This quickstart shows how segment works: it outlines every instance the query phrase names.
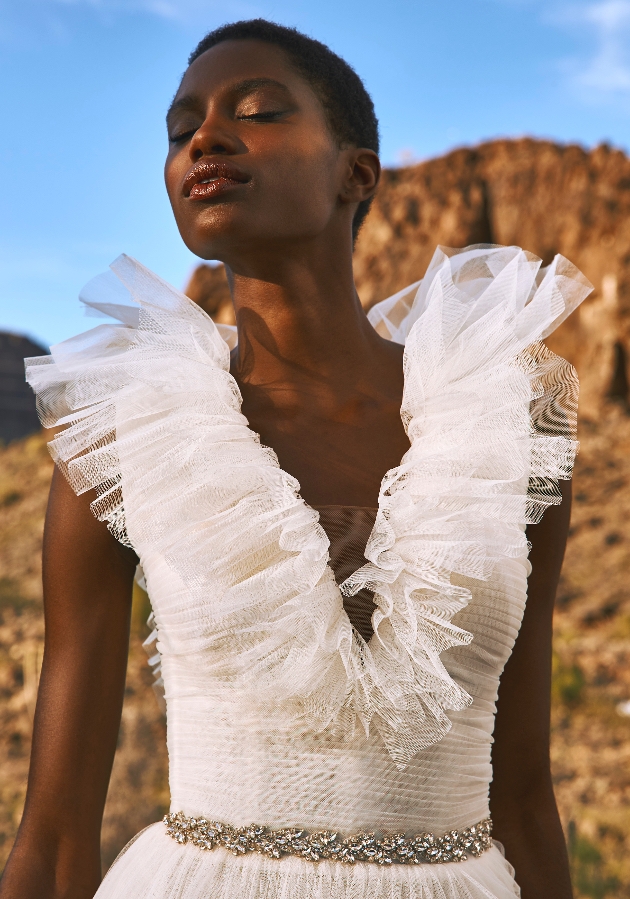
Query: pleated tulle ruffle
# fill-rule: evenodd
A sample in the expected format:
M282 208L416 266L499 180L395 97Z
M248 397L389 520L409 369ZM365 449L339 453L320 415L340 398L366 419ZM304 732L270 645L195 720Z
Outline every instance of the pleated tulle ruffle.
M243 715L262 714L274 732L326 732L344 743L358 731L376 730L399 765L442 739L451 727L448 711L465 709L472 699L443 665L442 653L474 639L452 620L470 601L470 590L457 584L457 577L488 579L499 559L526 557L525 524L538 519L547 505L560 501L556 479L569 477L576 446L574 436L577 384L573 370L538 343L590 290L585 278L560 256L541 277L540 261L516 248L483 247L437 252L425 279L415 288L375 307L369 316L380 334L405 343L405 389L401 413L412 445L399 465L384 476L375 526L365 552L369 562L340 586L346 596L367 588L374 592L373 636L367 644L352 629L328 561L328 541L315 512L299 496L299 483L280 468L274 451L261 445L241 412L239 390L229 371L229 347L211 320L188 299L127 256L117 259L110 273L90 282L81 299L91 308L118 319L53 348L51 356L29 360L28 373L46 426L66 425L50 448L77 493L96 488L95 514L140 555L151 593L151 556L163 558L188 590L186 603L155 611L159 646L172 655L195 657L199 675L209 679L218 695L243 706Z

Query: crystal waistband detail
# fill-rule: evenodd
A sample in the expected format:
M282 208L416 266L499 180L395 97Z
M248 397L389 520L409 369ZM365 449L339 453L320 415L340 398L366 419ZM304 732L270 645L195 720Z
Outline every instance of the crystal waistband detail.
M441 836L425 832L411 837L398 833L377 836L373 833L360 833L345 838L333 831L309 832L303 829L289 828L273 830L257 825L237 827L208 820L202 817L188 817L179 812L164 816L163 821L170 836L181 844L191 843L206 851L221 846L238 856L250 852L256 852L274 858L290 855L313 861L329 859L345 863L368 862L384 865L399 864L442 863L464 861L470 856L478 857L492 845L491 835L492 823L490 817L462 831L453 830Z

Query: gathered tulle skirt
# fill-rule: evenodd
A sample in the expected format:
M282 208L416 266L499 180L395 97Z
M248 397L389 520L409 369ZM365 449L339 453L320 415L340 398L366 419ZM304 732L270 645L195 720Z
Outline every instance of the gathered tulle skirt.
M236 857L220 846L208 852L191 845L180 845L168 836L162 823L157 823L144 830L128 844L112 865L94 899L513 899L521 894L514 880L513 870L496 845L480 856L460 863L380 866L367 863L351 865L325 860L315 863L288 856L278 860L255 854Z

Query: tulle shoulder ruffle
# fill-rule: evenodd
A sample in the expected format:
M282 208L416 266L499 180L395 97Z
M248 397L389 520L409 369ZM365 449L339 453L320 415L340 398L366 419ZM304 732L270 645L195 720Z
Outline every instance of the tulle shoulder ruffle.
M157 422L169 406L162 401L150 409L143 401L151 389L154 402L161 384L180 399L197 373L195 366L206 364L204 370L223 371L229 363L229 350L203 310L131 258L123 255L112 263L111 270L92 279L79 294L88 315L116 319L116 324L105 323L52 347L49 356L26 358L26 378L36 395L38 413L44 428L63 428L49 444L50 453L78 495L94 489L97 496L91 507L97 519L105 521L119 541L130 546L121 486L121 454L134 451L126 431L135 422L142 421L152 441L160 440L161 428ZM132 397L140 403L134 409Z
M374 635L367 644L352 630L328 561L328 541L315 513L299 496L299 483L280 468L274 452L259 442L240 410L240 393L229 371L229 348L235 333L217 327L197 305L124 255L85 289L80 299L93 311L118 319L52 348L51 356L28 360L27 369L45 426L65 426L52 442L51 451L77 493L95 489L94 513L140 555L151 592L151 559L161 557L186 587L188 599L169 611L167 632L162 640L159 607L156 611L160 641L170 652L190 654L216 687L241 704L264 707L274 728L303 729L347 742L357 730L376 729L399 765L449 731L448 710L463 709L471 700L440 660L444 651L473 639L452 620L470 599L470 591L453 583L455 574L485 580L500 559L527 556L523 524L539 519L545 507L560 500L557 480L569 477L574 456L577 383L573 369L539 343L592 289L582 275L560 256L544 271L537 259L515 247L474 247L459 251L438 249L423 281L371 309L370 320L381 335L406 344L404 398L401 413L412 445L399 465L384 476L375 527L367 547L368 563L340 586L347 595L368 587L375 592Z

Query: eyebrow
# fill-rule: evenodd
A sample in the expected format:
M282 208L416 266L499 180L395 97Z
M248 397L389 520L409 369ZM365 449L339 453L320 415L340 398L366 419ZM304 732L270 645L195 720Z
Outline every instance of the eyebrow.
M290 95L290 89L284 84L274 79L263 77L242 80L229 88L231 93L235 94L240 98L262 87L273 87L281 90L286 94ZM199 111L201 104L200 99L194 95L184 95L183 97L174 100L171 104L167 112L166 117L167 125L171 117L175 112L182 111Z

